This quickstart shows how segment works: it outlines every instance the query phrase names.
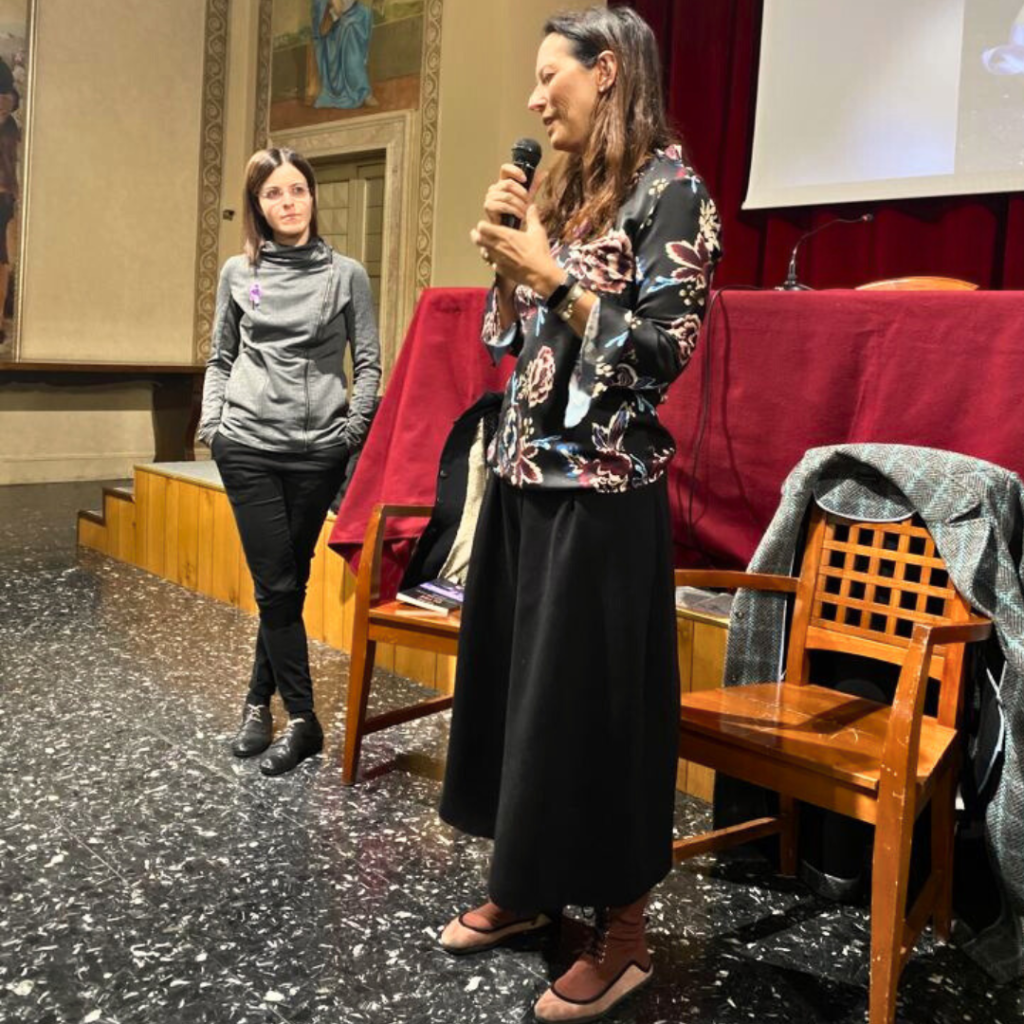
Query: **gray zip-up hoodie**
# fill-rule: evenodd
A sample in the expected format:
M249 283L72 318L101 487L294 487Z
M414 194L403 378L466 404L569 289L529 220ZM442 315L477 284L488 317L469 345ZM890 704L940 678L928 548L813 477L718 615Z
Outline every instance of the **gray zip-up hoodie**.
M353 450L365 439L381 374L379 344L368 277L362 265L333 251L328 244L317 238L306 245L289 247L266 242L254 268L243 254L227 260L221 272L211 346L205 379L199 438L208 444L218 430L231 440L269 451L300 452L342 444ZM344 346L352 345L354 379L351 397L343 368Z

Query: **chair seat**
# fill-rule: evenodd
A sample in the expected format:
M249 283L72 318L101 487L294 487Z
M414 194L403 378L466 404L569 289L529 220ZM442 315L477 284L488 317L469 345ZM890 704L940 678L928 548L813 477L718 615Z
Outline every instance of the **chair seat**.
M686 733L739 746L764 758L812 771L864 792L877 794L884 746L891 710L889 706L819 686L768 683L747 685L690 693L683 698L681 712L681 756L686 757ZM956 730L939 725L932 717L923 718L917 774L919 791L927 786L932 776L955 749Z
M447 615L432 613L405 602L391 601L372 606L369 610L368 619L371 626L394 627L405 630L410 629L457 639L461 623L461 611L454 611Z

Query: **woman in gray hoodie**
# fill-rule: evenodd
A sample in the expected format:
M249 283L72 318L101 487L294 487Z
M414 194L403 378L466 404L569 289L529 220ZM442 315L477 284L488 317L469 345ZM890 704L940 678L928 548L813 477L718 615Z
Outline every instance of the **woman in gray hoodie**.
M365 439L380 379L380 351L368 278L361 264L334 251L317 234L315 173L306 159L289 149L272 148L255 152L247 165L244 204L244 253L227 260L221 273L210 356L207 364L199 438L209 445L230 500L253 581L260 619L254 662L240 728L231 748L239 758L266 753L259 766L265 775L281 774L322 749L324 735L313 711L313 692L302 613L312 557L329 505L339 489L348 457ZM287 727L273 744L270 698L277 690L289 715ZM346 345L351 347L354 373L351 387L342 368Z

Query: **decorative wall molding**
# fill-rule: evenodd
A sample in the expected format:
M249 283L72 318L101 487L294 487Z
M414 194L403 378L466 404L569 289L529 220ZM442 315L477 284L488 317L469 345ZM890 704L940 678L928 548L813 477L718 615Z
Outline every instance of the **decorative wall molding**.
M259 0L259 7L256 99L251 151L255 151L266 147L268 142L272 63L272 26L273 0Z
M219 269L220 206L223 181L225 107L226 102L229 0L207 0L205 17L198 217L196 265L196 297L193 336L193 360L197 363L204 362L209 353Z
M432 266L437 164L437 153L443 0L427 0L424 21L423 59L421 79L421 127L418 194L419 198L416 221L416 255L415 280L417 288L428 287L431 280Z
M413 191L418 117L413 110L391 112L276 133L271 138L272 145L295 149L313 161L381 151L385 153L384 210L383 238L395 240L384 248L380 289L380 331L385 378L393 364L407 323L412 314L417 294L417 284L410 271L415 259L415 239L409 228L412 219L415 196Z
M25 270L27 246L27 230L30 190L27 185L30 179L31 144L37 68L37 33L38 21L37 8L38 0L30 0L26 33L28 55L25 105L25 120L23 132L20 174L21 185L20 208L18 215L18 257L14 299L14 334L7 361L16 362L20 359L22 336L22 314L26 284Z

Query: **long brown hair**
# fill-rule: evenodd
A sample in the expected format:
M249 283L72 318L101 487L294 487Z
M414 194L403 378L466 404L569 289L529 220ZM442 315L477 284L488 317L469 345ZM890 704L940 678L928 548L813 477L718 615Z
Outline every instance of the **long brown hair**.
M259 193L268 177L282 164L291 164L299 170L306 180L312 205L310 225L310 239L318 237L316 186L314 170L306 158L289 148L269 148L256 151L250 158L245 171L243 230L243 252L253 266L259 262L261 245L265 242L273 239L273 233L262 212L259 197Z
M546 20L543 35L558 34L569 41L573 56L587 68L594 68L601 52L612 51L619 65L613 86L598 96L585 151L569 154L550 172L538 192L537 203L541 218L551 238L564 241L605 231L630 192L635 174L655 150L682 143L668 125L662 96L660 55L654 35L647 22L628 7L595 7L582 11L561 13Z

